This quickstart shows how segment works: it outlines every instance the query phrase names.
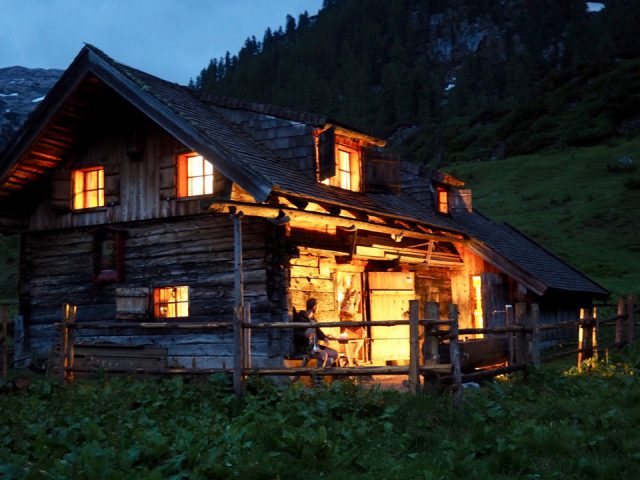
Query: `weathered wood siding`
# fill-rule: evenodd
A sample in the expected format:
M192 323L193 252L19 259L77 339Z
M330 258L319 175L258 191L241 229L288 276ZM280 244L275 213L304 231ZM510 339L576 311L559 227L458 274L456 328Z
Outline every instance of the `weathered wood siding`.
M23 275L21 293L22 303L28 313L27 323L31 334L31 347L44 352L56 337L52 324L60 320L61 303L78 304L77 322L110 321L115 320L116 288L147 288L185 285L190 287L190 321L231 321L234 303L233 236L230 219L225 215L208 214L165 221L153 221L118 224L126 233L124 259L124 281L105 284L92 284L92 255L93 235L90 227L51 232L34 232L23 236ZM130 332L104 333L99 337L93 332L90 339L123 343L150 343L169 347L169 355L191 367L193 357L200 366L220 364L233 356L231 349L232 335L231 331L214 333L194 332L187 334L171 332L166 335L134 335ZM250 302L254 321L272 321L272 304L281 312L283 307L275 298L269 299L268 277L275 268L266 268L265 257L266 242L273 234L261 219L244 218L243 223L243 256L245 301ZM265 363L270 354L267 348L267 333L256 332L253 336L254 361ZM272 279L272 284L283 280Z
M122 116L119 122L107 126L98 124L91 127L91 132L87 134L92 141L82 148L78 147L65 167L56 169L50 180L50 191L30 217L30 230L48 230L175 217L202 213L200 197L188 198L176 198L176 155L190 151L169 134L129 108ZM98 165L103 165L105 169L105 207L73 212L70 207L71 197L71 170ZM230 190L226 179L219 173L215 188ZM136 151L132 154L133 142Z

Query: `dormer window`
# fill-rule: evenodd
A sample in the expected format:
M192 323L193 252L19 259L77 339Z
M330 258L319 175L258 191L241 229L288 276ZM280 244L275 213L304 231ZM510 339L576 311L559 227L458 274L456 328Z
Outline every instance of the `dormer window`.
M72 204L73 209L77 210L100 207L104 206L104 167L95 167L76 170L72 172L73 195Z
M359 151L341 144L337 144L335 152L335 175L325 179L322 183L357 192L361 191L361 157Z
M437 187L437 212L444 214L449 214L448 196L448 192L445 188L441 187Z
M214 194L214 168L212 163L199 154L193 152L187 154L179 155L177 162L177 197L188 197Z

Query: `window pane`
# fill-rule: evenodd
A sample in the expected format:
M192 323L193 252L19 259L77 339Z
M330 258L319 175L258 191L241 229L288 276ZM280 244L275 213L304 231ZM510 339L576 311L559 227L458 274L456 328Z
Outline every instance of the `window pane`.
M213 166L208 160L204 159L203 158L204 166L204 174L207 175L213 175L214 171Z
M199 176L203 175L203 160L202 156L193 156L188 158L188 176L190 177Z
M96 190L98 187L98 178L97 171L87 171L89 172L85 172L85 189L88 190Z
M212 175L208 175L204 177L204 194L212 194L214 189L213 186L214 188L213 180L214 182L214 176Z
M189 178L189 190L188 192L190 196L201 195L203 194L203 179L204 178L200 177Z
M85 203L84 208L90 208L95 207L99 205L98 200L98 191L96 190L86 191Z

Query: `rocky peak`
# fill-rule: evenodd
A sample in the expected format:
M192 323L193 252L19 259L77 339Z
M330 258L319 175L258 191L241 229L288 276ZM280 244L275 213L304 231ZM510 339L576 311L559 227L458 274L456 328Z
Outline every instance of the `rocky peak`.
M62 74L63 70L49 69L33 69L17 66L0 68L0 152L24 122L32 111L37 107L44 97Z

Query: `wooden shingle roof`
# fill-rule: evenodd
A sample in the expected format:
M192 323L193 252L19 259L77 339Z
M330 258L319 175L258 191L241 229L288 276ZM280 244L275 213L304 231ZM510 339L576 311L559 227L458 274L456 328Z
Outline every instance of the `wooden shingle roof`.
M491 220L477 211L469 213L459 213L454 216L456 224L460 229L466 233L481 247L487 247L501 256L498 262L506 261L528 276L542 282L544 290L536 292L540 294L546 293L546 289L582 293L588 293L600 296L608 296L608 291L585 275L557 257L512 226L505 223L498 223ZM498 266L504 268L504 264Z

